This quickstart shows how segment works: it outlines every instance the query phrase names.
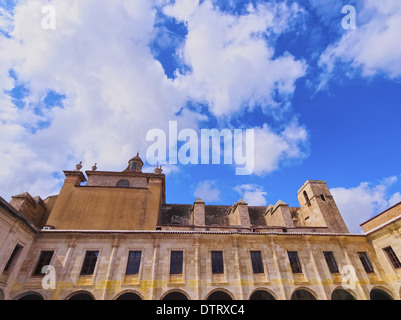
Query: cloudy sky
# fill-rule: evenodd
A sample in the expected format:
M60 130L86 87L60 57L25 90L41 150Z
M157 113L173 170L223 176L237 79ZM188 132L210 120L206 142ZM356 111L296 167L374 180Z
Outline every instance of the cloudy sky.
M247 0L115 0L32 0L26 1L0 0L0 196L9 201L11 196L27 191L33 196L45 197L58 193L64 179L63 170L72 170L78 162L83 161L83 170L89 170L94 163L103 171L122 171L131 157L139 151L144 160L152 142L145 138L151 129L160 129L170 138L169 123L176 120L178 130L191 129L200 135L202 129L254 130L254 169L251 175L236 175L234 164L191 164L167 164L162 166L167 176L167 202L172 203L192 203L199 196L208 204L230 205L242 198L251 205L275 204L279 199L293 206L299 206L296 197L297 190L307 179L326 180L351 232L360 232L359 224L401 200L401 107L401 2L397 0L285 0L269 1ZM355 8L355 22L350 11L342 12L345 5ZM145 169L151 173L154 167L148 162ZM355 29L343 28L354 21ZM184 145L186 141L178 141L177 149Z

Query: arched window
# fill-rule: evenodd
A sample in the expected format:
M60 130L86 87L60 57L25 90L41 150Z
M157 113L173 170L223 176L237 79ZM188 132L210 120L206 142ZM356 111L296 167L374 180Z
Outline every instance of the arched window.
M308 206L308 207L311 206L311 203L309 198L306 192L307 191L303 191L303 193L306 203Z
M124 179L120 180L119 180L116 185L118 187L130 187L130 184L128 180Z

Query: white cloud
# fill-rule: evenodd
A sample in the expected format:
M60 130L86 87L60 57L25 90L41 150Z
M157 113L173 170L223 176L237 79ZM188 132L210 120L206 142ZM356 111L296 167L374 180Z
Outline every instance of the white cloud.
M177 73L176 83L186 88L191 97L199 101L208 103L211 112L218 117L230 117L236 112L248 107L252 108L256 105L261 105L265 112L283 105L294 92L296 80L304 76L306 69L306 64L302 61L298 61L290 54L286 53L278 57L274 57L275 50L273 46L268 44L267 39L272 40L291 26L291 20L302 13L299 7L295 4L290 7L283 4L261 4L251 8L247 14L237 16L219 11L210 1L207 0L198 5L198 1L177 1L174 5L165 7L165 13L186 22L188 29L188 34L185 42L181 50L181 56L186 65L190 67L191 71L183 74Z
M267 192L263 191L263 188L255 184L242 184L244 185L239 185L234 188L235 191L239 193L242 199L250 206L266 206L267 202L266 198Z
M392 206L400 202L401 202L401 193L399 192L397 192L393 194L388 201L389 206Z
M279 133L275 133L266 123L261 127L254 128L255 130L255 147L254 172L256 175L263 176L279 168L279 165L291 161L302 159L308 155L308 134L306 129L293 122L288 125L284 130Z
M382 73L386 75L390 78L397 78L401 77L401 32L401 3L397 0L386 0L382 1L366 0L361 4L362 8L357 13L357 28L354 30L344 30L344 34L339 41L329 46L321 56L319 64L327 70L323 75L322 80L324 85L334 70L338 61L349 64L352 68L356 69L360 68L364 76L371 76Z
M13 82L9 75L9 70L14 69L19 80L27 86L29 94L24 100L26 107L18 109L11 103L11 98L1 91L0 106L2 141L0 148L2 186L0 190L1 196L7 198L24 190L44 197L59 189L60 178L54 178L52 173L74 168L78 161L83 161L85 171L97 162L99 168L110 170L123 170L127 161L139 150L144 154L146 145L145 134L151 128L167 129L169 120L177 119L175 114L187 100L186 94L165 76L162 66L152 55L149 44L152 39L155 12L151 2L146 0L136 1L120 1L111 4L107 1L79 1L61 0L47 2L32 0L17 5L13 16L14 27L10 38L0 37L0 82L2 89L12 90ZM49 89L65 95L62 108L46 110L41 114L36 111ZM41 21L44 16L41 11L43 4L55 5L57 16L57 30L42 30ZM194 113L183 112L180 118L183 126L197 127L197 120ZM48 121L50 125L47 129L40 126L40 121Z
M208 203L213 202L217 202L220 200L220 196L221 192L218 188L215 181L211 180L206 180L199 183L194 193L194 197L201 198L204 202Z
M165 11L179 19L187 20L188 35L183 44L181 59L193 70L187 74L178 74L174 80L168 78L160 62L153 57L150 45L155 35L155 2L146 0L112 2L104 0L53 0L49 1L31 0L18 3L12 13L2 14L0 25L11 37L0 37L0 128L2 136L0 147L0 195L8 200L11 196L25 191L44 197L58 192L63 178L61 171L74 169L76 163L83 160L84 170L88 170L96 162L100 170L124 170L127 161L139 150L143 156L148 145L145 138L149 129L159 128L168 133L168 121L179 119L179 127L197 129L199 121L206 119L196 112L182 109L189 100L209 103L213 115L230 117L247 105L261 104L265 111L286 105L295 88L295 81L305 74L306 64L287 53L273 59L274 49L268 42L290 27L292 18L302 13L297 5L288 6L283 4L251 6L247 15L237 16L223 13L206 1L200 4L196 1L177 1L173 7L167 7ZM304 143L300 126L290 126L278 135L263 127L259 131L271 141L260 142L256 162L256 173L263 174L275 170L286 157L296 158L300 155L299 144ZM12 90L15 84L9 70L14 70L19 82L25 85L29 93L24 99L25 107L17 108L5 92ZM52 5L56 8L57 30L43 30L42 25L42 9L43 5ZM49 89L65 96L62 105L46 109L44 99ZM166 173L177 172L177 167L166 168ZM270 142L272 147L268 154L264 151Z
M385 179L377 185L372 185L367 182L362 182L359 186L352 188L341 188L343 187L333 188L330 190L348 228L350 232L358 233L362 232L359 225L393 205L401 201L401 196L399 192L393 194L389 194L388 189L391 185L398 181L397 177L393 176Z

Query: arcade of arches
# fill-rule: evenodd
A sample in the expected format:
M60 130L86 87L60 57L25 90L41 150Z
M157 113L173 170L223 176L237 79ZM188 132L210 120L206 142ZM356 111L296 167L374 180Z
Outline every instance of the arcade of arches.
M315 294L305 289L295 289L291 296L291 300L318 300ZM356 298L353 294L346 290L341 288L337 288L332 293L331 300L356 300ZM258 289L253 292L249 298L249 300L277 300L268 290ZM206 298L206 300L235 300L230 293L222 290L217 290L210 293ZM370 291L370 300L393 300L392 296L384 290L377 288L375 288ZM172 290L163 296L160 300L190 300L188 296L184 293L185 292ZM95 297L91 293L83 291L79 291L66 298L66 300L95 300ZM19 296L14 300L44 300L43 296L35 292L28 292ZM114 299L117 300L143 300L139 294L135 292L125 292ZM3 294L0 290L0 299L3 300Z

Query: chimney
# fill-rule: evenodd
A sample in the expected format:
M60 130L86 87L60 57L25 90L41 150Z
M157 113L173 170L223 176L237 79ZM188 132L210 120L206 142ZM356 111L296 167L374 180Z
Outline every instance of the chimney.
M198 198L193 204L192 217L191 221L194 226L205 226L205 203L202 199Z
M244 201L241 198L236 204L235 202L229 214L229 225L234 225L246 227L250 227L251 224L248 209L248 204Z

